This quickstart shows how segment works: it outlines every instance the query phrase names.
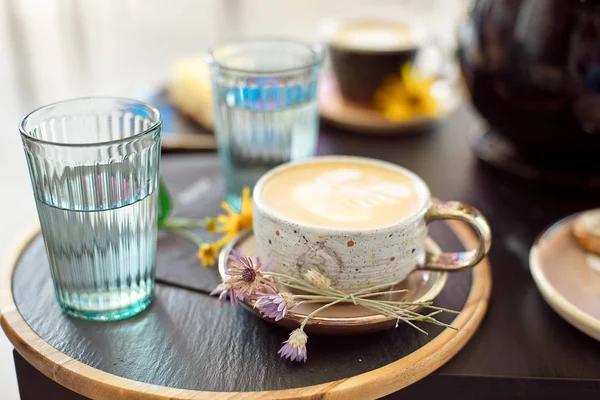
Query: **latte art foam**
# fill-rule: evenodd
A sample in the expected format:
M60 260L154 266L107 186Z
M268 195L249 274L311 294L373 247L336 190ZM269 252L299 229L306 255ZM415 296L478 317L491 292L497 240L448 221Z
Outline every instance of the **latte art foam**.
M390 51L414 48L416 45L414 36L409 28L403 24L389 21L360 21L342 26L331 38L332 44L349 49L362 50Z
M327 227L377 227L391 224L417 211L421 204L420 197L410 179L401 173L371 164L344 162L319 162L295 166L271 177L266 183L262 192L262 198L273 210L297 222Z
M301 184L293 190L294 199L299 206L321 218L342 222L364 222L372 219L376 216L378 208L389 205L400 204L400 201L412 195L411 188L402 183L387 181L376 176L365 176L364 172L358 169L345 169L341 168L317 175L314 181Z

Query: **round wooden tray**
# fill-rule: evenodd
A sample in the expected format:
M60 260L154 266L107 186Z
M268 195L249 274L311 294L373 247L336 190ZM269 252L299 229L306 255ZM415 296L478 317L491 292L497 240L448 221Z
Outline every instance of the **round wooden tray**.
M471 275L468 279L454 279L454 298L462 290L464 297L461 312L451 323L460 330L440 329L434 337L426 339L405 328L346 341L340 338L311 337L309 341L309 359L306 365L292 365L275 356L277 341L285 339L287 332L269 325L240 309L218 308L216 299L177 286L169 287L159 283L154 303L147 311L131 319L113 323L97 323L73 319L61 313L54 298L48 272L41 238L37 227L22 238L4 258L0 286L1 325L19 353L32 365L57 383L85 396L101 399L136 398L164 399L235 398L257 399L282 398L311 398L325 395L332 399L381 397L414 383L439 368L459 351L476 331L486 311L491 289L490 267L487 258L470 272L457 273ZM282 388L287 378L310 382L349 368L347 377L303 387ZM472 247L476 239L470 229L454 224L451 228L465 247ZM222 381L222 368L228 369L230 376L221 384L226 387L249 386L251 391L223 391L206 377L219 376ZM423 344L390 362L384 360L406 341L416 341ZM227 323L229 317L239 328L230 335L236 338L251 338L244 343L238 343L215 329ZM183 360L188 353L195 353L199 344L208 342L211 347L223 348L217 357L199 352L191 360ZM345 360L345 354L339 350L340 341L344 347L358 346L358 350L348 348L348 353L364 351L363 359ZM227 360L227 356L239 346L249 353L246 359ZM261 338L272 336L268 349L252 352L247 346L261 346ZM255 390L254 383L247 383L248 378L266 387L262 390ZM265 371L255 365L255 359L263 359ZM335 362L332 358L341 360L331 371L326 366ZM159 370L170 363L169 375ZM182 334L179 326L189 326L189 332ZM368 363L379 367L364 371ZM191 384L203 390L188 389ZM206 317L195 326L194 320ZM268 367L278 369L266 374ZM443 292L439 301L444 305ZM280 382L272 376L280 375ZM453 285L451 276L448 287Z

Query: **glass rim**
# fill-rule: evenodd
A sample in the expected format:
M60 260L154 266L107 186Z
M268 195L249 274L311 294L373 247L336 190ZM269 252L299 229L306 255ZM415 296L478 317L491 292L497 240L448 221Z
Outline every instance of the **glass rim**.
M324 60L325 54L324 50L325 46L321 43L310 44L304 41L275 36L260 36L262 37L245 38L229 40L220 43L210 49L207 53L207 59L209 66L216 66L220 69L235 72L262 75L287 73L310 69L320 66ZM301 66L288 68L275 69L267 71L263 71L254 69L229 67L217 60L214 55L216 51L228 45L241 44L257 43L263 41L286 43L300 46L310 51L314 58L311 62Z
M159 110L155 107L145 102L125 97L97 96L86 96L66 99L50 103L37 108L30 112L23 118L19 124L19 131L22 138L34 142L46 145L61 147L77 147L75 148L92 147L124 143L142 137L155 130L162 125L162 116ZM86 100L113 100L128 102L137 104L146 108L156 117L156 121L151 126L144 130L131 136L114 140L82 143L70 143L51 141L34 137L25 130L25 126L30 119L37 113L50 107L56 106L65 103L83 101Z

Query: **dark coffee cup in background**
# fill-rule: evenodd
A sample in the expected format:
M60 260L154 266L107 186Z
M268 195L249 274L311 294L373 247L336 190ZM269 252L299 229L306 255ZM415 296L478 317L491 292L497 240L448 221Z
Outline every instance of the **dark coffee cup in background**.
M398 75L402 64L413 62L416 57L419 47L414 33L407 25L400 22L369 19L371 20L356 20L340 24L328 39L328 43L332 68L342 95L347 100L368 105L372 104L374 94L388 76L393 75Z

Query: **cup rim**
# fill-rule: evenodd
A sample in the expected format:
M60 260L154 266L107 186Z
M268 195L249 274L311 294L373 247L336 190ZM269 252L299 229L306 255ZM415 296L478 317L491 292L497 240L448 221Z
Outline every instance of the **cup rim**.
M338 234L357 234L381 230L389 230L407 222L421 215L428 209L431 202L431 194L429 188L423 179L415 173L399 165L385 161L366 157L339 155L331 155L329 156L317 156L306 159L288 162L270 170L261 177L256 184L252 192L252 198L255 206L260 209L263 213L274 219L278 219L297 226L311 230L316 230L321 231L326 230ZM279 173L294 166L318 162L330 162L335 161L341 162L346 161L378 166L398 172L408 177L415 186L418 192L422 197L422 203L418 210L411 214L393 223L372 228L347 228L320 226L292 220L288 217L271 209L265 205L260 194L264 185L270 178Z
M93 147L126 143L138 138L144 136L150 132L154 131L162 125L162 116L159 110L155 107L145 102L125 97L99 96L86 96L66 99L50 103L39 107L30 112L23 118L19 124L19 130L21 137L26 140L46 145L59 147L80 148ZM30 119L37 113L49 107L60 105L66 103L82 101L89 101L91 100L107 100L128 102L137 104L148 109L155 117L155 122L148 128L131 136L114 140L106 141L78 143L71 143L51 141L34 137L25 130L25 126Z
M343 51L354 52L364 54L380 55L383 54L393 54L406 51L414 51L422 48L430 35L420 26L405 18L398 18L374 16L367 15L360 17L335 17L326 19L321 22L320 35L321 39L330 47ZM334 40L334 36L342 29L361 23L367 23L389 25L403 26L409 30L413 40L412 45L407 47L391 49L363 48L354 48L350 46L344 46L338 43Z
M268 75L295 72L314 68L322 65L325 57L324 45L320 43L310 44L304 41L275 36L261 36L259 37L245 38L223 41L214 46L207 52L206 57L209 66L222 70L246 74L263 75ZM301 66L263 71L245 68L237 68L228 66L219 61L215 56L216 51L227 46L261 42L266 41L292 44L298 46L304 47L312 53L314 59L311 62Z

